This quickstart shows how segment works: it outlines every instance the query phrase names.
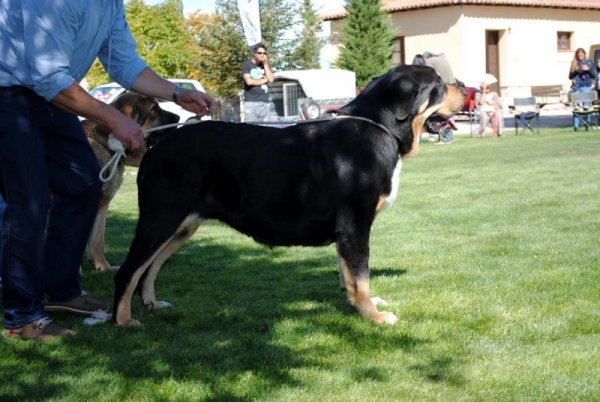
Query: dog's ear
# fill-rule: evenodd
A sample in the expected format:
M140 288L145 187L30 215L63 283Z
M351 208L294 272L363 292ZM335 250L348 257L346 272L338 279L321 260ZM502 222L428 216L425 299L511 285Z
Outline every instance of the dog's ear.
M124 93L112 102L112 105L123 114L128 117L134 120L140 124L145 120L145 112L144 110L147 106L147 100L142 96L130 93Z
M397 120L406 120L415 104L415 100L419 92L419 84L414 77L404 74L395 74L385 85L383 91L383 98L387 106L392 112Z

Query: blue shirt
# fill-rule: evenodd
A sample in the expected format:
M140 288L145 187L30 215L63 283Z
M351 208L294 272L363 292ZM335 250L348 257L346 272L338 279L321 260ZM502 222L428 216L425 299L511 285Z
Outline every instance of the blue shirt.
M48 101L55 97L59 92L82 80L89 70L94 60L98 57L111 78L129 90L146 64L136 53L136 44L127 24L122 0L0 0L0 87L16 85L21 85L32 89Z

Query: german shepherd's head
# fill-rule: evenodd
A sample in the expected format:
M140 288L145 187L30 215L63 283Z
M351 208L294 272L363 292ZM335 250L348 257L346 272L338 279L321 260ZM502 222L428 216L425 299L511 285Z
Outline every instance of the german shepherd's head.
M116 99L110 104L122 113L136 121L141 126L143 131L153 128L179 122L179 116L161 108L158 102L155 98L143 95L133 92L126 92ZM131 166L139 166L142 157L149 148L159 141L161 137L175 128L171 127L166 129L152 132L144 135L144 141L141 147L133 151L127 149L126 153L125 164Z

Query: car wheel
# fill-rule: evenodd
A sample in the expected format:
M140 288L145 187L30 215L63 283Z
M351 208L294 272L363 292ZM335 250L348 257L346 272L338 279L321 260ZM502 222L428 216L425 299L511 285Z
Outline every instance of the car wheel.
M303 104L302 109L302 111L304 115L307 120L311 120L319 118L321 113L320 108L320 106L315 102L311 100L308 100L307 102Z

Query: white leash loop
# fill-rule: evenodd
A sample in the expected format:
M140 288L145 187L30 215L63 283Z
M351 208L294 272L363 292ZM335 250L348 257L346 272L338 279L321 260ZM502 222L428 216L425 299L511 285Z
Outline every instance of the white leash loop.
M115 153L106 165L101 170L99 174L99 178L101 182L108 182L113 178L118 166L121 157L126 157L125 149L121 142L111 133L108 138L108 145L109 149L115 152ZM145 130L144 133L149 133L151 132L184 125L196 124L201 122L201 120L191 120L183 123L174 123L156 127ZM106 172L109 172L108 176L105 176Z
M108 145L111 150L115 152L115 153L109 161L101 170L99 174L99 178L101 182L106 182L110 181L113 177L117 169L119 161L121 157L125 157L125 150L121 142L112 135L114 134L110 134L108 138ZM107 177L105 177L106 171L110 171Z

